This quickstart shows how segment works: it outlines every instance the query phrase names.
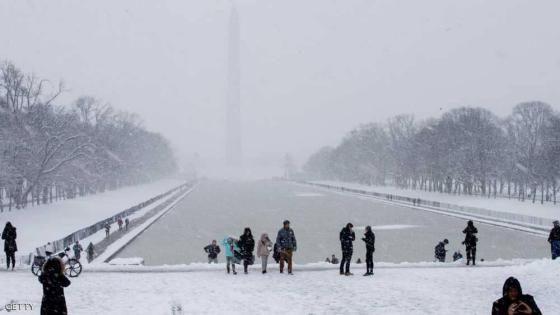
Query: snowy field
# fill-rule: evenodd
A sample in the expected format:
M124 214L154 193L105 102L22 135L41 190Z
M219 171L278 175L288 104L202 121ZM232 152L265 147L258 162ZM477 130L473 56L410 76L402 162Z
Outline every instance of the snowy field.
M374 277L362 277L363 269L354 268L356 276L350 277L339 276L336 270L311 271L304 266L296 267L294 276L280 275L274 266L266 276L253 269L249 275L227 275L224 270L217 270L190 272L84 272L79 278L73 279L70 287L66 289L66 297L70 314L135 314L139 315L170 314L407 314L489 314L492 302L500 296L503 282L508 276L515 276L520 280L525 292L535 296L536 301L544 314L558 314L560 303L558 296L560 289L560 262L546 259L524 265L495 267L456 267L442 268L440 264L421 264L400 268L383 267L376 269ZM22 303L32 303L35 307L34 312L22 312L22 314L38 314L42 291L38 280L28 271L8 272L1 270L2 288L0 292L0 303L15 301ZM183 309L173 312L173 307Z
M532 203L529 199L523 202L516 199L509 199L501 197L496 198L492 198L478 196L460 195L454 195L420 190L402 189L390 186L371 186L354 183L350 183L333 181L312 181L316 183L331 185L380 193L391 194L413 198L420 198L426 200L435 201L463 206L487 209L496 211L513 213L539 217L557 220L560 216L560 202L556 205L549 202L542 204L539 202Z
M433 261L434 246L446 237L450 240L449 251L461 250L464 255L463 236L462 232L467 220L382 202L375 199L340 193L287 182L267 180L241 182L219 181L202 181L191 194L177 204L177 206L141 234L119 254L119 258L142 257L147 265L180 264L207 261L202 248L213 239L220 241L227 235L238 237L246 226L251 227L256 238L267 231L273 240L284 219L290 219L298 241L298 250L294 256L296 262L302 264L322 261L333 254L340 257L340 245L338 237L341 228L348 222L354 222L356 234L354 261L359 257L364 260L365 247L361 239L366 225L372 225L377 238L375 260L386 262L418 262ZM487 260L523 258L542 258L550 256L550 248L544 237L482 223L478 224L480 242L478 248L478 257ZM218 258L223 261L223 253Z
M43 245L50 241L62 238L68 234L104 219L137 204L180 185L185 182L178 179L166 179L155 182L136 186L125 187L118 190L66 200L40 206L28 207L23 209L0 213L0 222L3 228L5 221L10 221L17 229L18 236L17 240L18 248L18 255L25 255L34 251L36 247Z

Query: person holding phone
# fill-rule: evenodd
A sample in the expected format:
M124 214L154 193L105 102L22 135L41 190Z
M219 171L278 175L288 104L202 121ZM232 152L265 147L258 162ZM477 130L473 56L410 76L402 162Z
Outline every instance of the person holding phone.
M542 314L533 297L527 294L523 294L520 283L515 277L510 277L505 282L503 288L503 297L493 303L492 311L492 315L542 315Z

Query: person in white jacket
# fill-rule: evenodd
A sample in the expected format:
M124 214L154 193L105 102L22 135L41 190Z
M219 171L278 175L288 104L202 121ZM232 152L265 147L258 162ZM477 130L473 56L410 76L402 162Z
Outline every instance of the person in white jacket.
M272 251L273 245L267 233L263 233L261 236L259 241L257 245L257 256L261 258L262 266L262 273L266 275L267 269L267 263L268 257Z

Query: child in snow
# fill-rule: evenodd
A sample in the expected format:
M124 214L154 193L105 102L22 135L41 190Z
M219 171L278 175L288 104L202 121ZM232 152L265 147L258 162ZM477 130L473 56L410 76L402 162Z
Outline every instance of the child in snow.
M238 246L237 245L237 241L231 237L226 237L222 242L225 251L227 272L229 275L230 271L230 265L234 275L236 275L237 274L235 268L236 260L235 256L235 252L240 250Z
M39 282L43 284L43 296L41 306L41 314L68 314L65 299L63 288L69 286L70 282L64 274L64 263L59 257L52 257L47 260L43 266L42 274L38 278Z
M220 252L220 248L217 244L217 242L216 240L212 240L212 243L204 247L204 251L208 254L208 263L218 263L218 261L217 257Z
M267 261L271 251L272 251L272 247L273 245L267 233L263 233L261 236L257 246L257 256L261 258L262 266L262 272L264 275L267 271Z

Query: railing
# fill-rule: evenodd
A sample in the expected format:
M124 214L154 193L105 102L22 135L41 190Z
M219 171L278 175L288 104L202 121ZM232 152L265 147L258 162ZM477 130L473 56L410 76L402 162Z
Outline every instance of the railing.
M434 208L438 210L457 213L474 215L478 217L484 217L496 219L502 222L516 224L522 223L529 227L544 231L548 231L552 220L548 218L537 217L528 215L505 212L473 207L463 206L441 202L409 197L363 190L325 184L302 181L302 183L314 186L348 192L373 196L386 199L392 201L398 201L411 204L415 206L422 206Z
M132 214L146 207L163 198L181 190L184 190L192 186L192 183L185 183L168 191L136 205L120 212L110 217L72 233L59 240L51 241L55 252L59 252L77 240L80 240L90 236L103 229L107 223L111 224L117 222L118 218L123 218ZM34 255L40 255L44 254L46 244L37 248L35 253L31 253L28 255L20 255L16 256L16 265L25 265L30 264ZM6 261L4 255L0 255L0 267L5 266Z

